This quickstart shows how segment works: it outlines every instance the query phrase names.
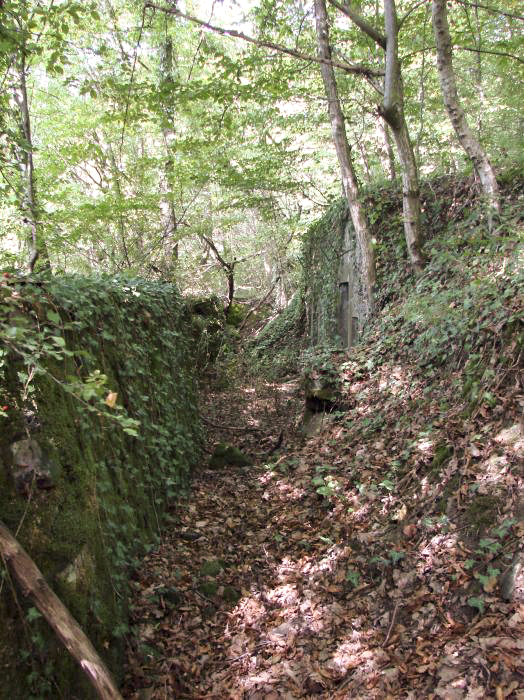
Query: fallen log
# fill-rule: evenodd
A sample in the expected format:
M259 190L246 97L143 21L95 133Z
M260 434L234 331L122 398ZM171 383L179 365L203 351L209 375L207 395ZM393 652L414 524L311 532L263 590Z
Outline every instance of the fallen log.
M100 700L123 700L108 669L79 625L61 601L48 585L39 569L5 525L0 520L0 554L21 588L23 595L30 598L55 632L68 651L79 664L82 670L88 677Z

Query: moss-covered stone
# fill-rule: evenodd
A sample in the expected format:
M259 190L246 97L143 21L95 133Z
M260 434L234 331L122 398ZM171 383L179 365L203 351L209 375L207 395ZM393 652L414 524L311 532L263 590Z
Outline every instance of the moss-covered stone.
M61 278L39 285L21 284L17 303L29 336L34 330L36 343L40 343L39 370L30 383L30 394L25 400L17 372L28 372L14 353L0 369L1 403L9 406L6 417L0 417L0 509L3 519L42 571L49 584L68 607L119 681L127 626L127 590L130 569L146 543L154 542L168 505L187 485L191 467L199 461L202 433L196 406L191 320L175 287L162 283L96 278ZM2 661L2 693L14 700L31 697L54 698L75 688L75 697L93 698L90 684L42 619L25 620L30 606L13 587L3 585L0 596L0 657ZM13 470L17 457L10 448L14 441L27 438L27 431L53 466L52 481L42 489L29 482L27 492L16 491ZM12 300L4 309L0 293L0 321L13 318ZM118 395L115 407L105 403L110 391ZM140 422L138 430L127 419ZM27 428L29 416L36 417Z
M206 560L202 565L200 569L200 576L206 576L215 577L219 575L224 569L224 562L220 560L216 559Z
M234 604L236 604L241 597L241 594L235 589L231 586L224 586L222 594L222 598L227 602Z
M496 523L498 511L501 505L501 499L495 496L487 494L477 494L469 504L464 514L464 520L471 530L477 533L482 533L486 531Z
M207 581L199 584L198 590L204 595L208 597L212 597L217 594L218 587L218 583L215 581Z
M240 450L235 447L221 442L215 449L209 461L209 467L213 469L220 469L227 466L240 467L253 465L253 461Z

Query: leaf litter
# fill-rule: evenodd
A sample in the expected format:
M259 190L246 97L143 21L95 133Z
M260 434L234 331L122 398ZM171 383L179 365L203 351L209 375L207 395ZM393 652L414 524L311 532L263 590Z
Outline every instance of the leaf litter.
M208 395L206 410L219 423L260 428L260 434L246 430L235 444L258 461L256 467L209 469L204 465L194 479L189 501L180 501L172 512L172 527L159 547L146 556L135 579L126 686L126 698L324 698L524 698L524 599L507 601L499 597L497 576L503 555L517 551L524 529L522 490L524 433L521 422L505 428L508 416L516 416L521 389L505 390L505 414L482 408L469 423L454 418L455 402L445 415L433 414L439 440L453 441L453 454L437 476L431 473L436 443L421 436L428 421L428 412L412 413L411 405L424 394L425 382L414 370L383 368L382 372L347 381L347 391L359 396L351 409L317 436L306 440L296 430L301 403L299 383L246 386ZM472 522L472 494L494 507L493 522ZM384 417L379 431L362 431L362 417L378 413ZM279 451L265 459L273 441L282 431L286 436ZM210 428L210 445L232 436ZM204 574L208 562L219 562L213 576ZM390 391L392 382L401 382L405 392ZM319 493L319 473L330 486Z
M341 400L315 436L307 437L299 431L305 403L299 378L277 383L246 379L246 371L227 390L206 392L201 409L208 428L208 454L219 443L232 443L252 459L256 466L209 469L206 462L194 476L190 496L172 507L170 528L159 546L148 554L135 574L124 696L134 700L177 698L269 700L301 698L360 699L524 700L524 583L522 573L524 530L524 388L522 368L522 294L495 295L497 325L487 314L474 334L477 356L488 370L467 384L471 362L459 335L443 360L421 353L421 328L389 319L387 333L378 324L363 345L349 353L332 353L328 370L338 378Z

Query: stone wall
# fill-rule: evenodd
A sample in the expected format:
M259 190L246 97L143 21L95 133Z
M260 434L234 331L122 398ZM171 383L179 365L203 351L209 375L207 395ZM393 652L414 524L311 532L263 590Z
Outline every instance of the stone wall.
M361 280L361 256L346 203L341 200L333 204L322 218L311 226L305 237L303 259L303 275L305 290L304 296L308 314L310 341L312 345L337 345L341 347L350 347L356 343L362 330L365 316L365 306Z
M74 615L118 679L122 672L122 652L127 632L127 592L131 573L145 547L155 542L170 507L187 486L191 469L200 456L201 436L193 377L191 322L183 302L173 285L111 279L84 279L72 278L31 284L11 279L0 282L0 333L4 342L0 363L0 516L43 572L49 584ZM93 693L76 666L0 563L0 696L14 698L91 698Z

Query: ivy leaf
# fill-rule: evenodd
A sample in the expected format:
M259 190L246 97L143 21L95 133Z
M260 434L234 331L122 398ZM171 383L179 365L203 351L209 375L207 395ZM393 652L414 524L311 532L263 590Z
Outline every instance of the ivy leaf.
M485 609L485 605L483 599L476 597L471 597L467 599L467 602L469 606L477 609L481 614L483 613Z
M37 608L33 607L32 607L27 611L26 618L28 622L32 622L42 617L41 613L40 612Z
M56 312L52 310L48 310L46 314L48 320L55 324L59 324L61 323L61 319L60 315Z
M66 344L66 342L64 338L60 336L52 336L51 339L56 345L62 348L65 348Z

